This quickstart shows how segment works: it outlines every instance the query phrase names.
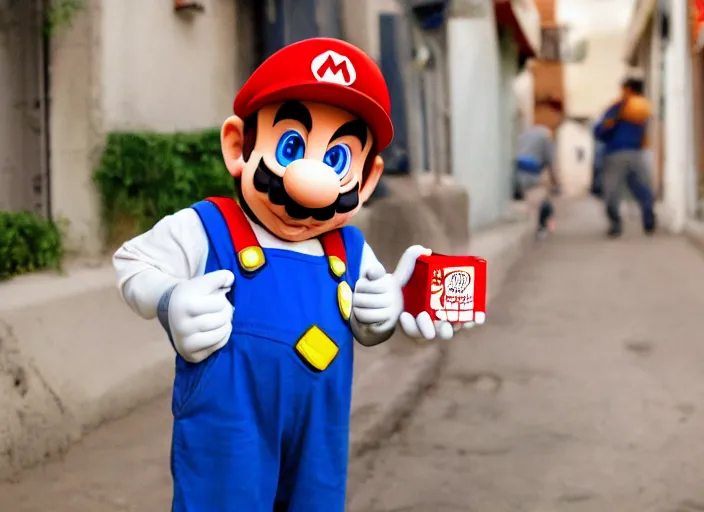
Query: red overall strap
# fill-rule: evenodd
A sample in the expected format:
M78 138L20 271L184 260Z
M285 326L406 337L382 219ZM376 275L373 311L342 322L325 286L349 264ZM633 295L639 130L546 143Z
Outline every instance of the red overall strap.
M338 228L323 234L319 238L323 250L328 259L330 269L334 277L339 281L346 271L347 264L345 247L341 232Z
M210 197L205 199L216 206L220 212L227 226L240 265L243 270L250 273L255 272L261 268L265 262L265 256L252 227L241 208L234 199L225 197Z

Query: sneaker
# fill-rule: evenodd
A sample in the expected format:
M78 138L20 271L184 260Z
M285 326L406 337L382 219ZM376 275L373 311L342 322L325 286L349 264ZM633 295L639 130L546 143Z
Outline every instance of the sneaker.
M544 228L539 228L537 232L536 233L536 239L541 242L547 240L549 233L547 228L543 227Z

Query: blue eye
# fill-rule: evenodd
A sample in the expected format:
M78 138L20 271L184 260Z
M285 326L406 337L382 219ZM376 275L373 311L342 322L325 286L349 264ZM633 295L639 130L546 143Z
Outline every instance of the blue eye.
M278 143L276 150L276 157L277 161L281 166L286 167L294 161L304 157L305 149L305 143L301 135L297 131L290 130L283 134Z
M327 151L324 157L323 162L327 165L333 168L333 169L341 180L348 172L351 165L351 149L345 144L338 144Z

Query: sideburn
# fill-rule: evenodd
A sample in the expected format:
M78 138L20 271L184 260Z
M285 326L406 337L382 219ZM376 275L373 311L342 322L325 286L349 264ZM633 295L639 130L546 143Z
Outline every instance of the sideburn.
M242 154L244 162L248 162L256 145L256 141L258 125L258 112L256 112L244 119ZM257 217L251 209L244 198L242 191L241 177L234 178L234 191L241 207L247 216L258 225L268 231L266 227Z

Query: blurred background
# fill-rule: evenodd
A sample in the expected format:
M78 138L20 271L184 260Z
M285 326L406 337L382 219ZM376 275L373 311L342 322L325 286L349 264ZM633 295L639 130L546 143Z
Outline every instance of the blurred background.
M407 245L424 242L439 252L469 252L487 257L498 325L467 337L476 352L449 358L470 367L476 359L495 369L464 380L465 390L450 392L457 407L478 407L469 395L475 387L507 381L492 341L503 340L517 361L532 359L515 347L535 341L531 355L564 339L586 348L568 355L570 372L588 371L579 362L603 369L617 382L626 369L685 379L668 387L673 406L689 419L704 396L704 376L690 364L704 361L693 320L682 316L704 304L695 286L704 269L688 240L704 241L704 31L704 3L690 0L0 0L0 477L10 480L0 488L0 510L162 510L168 502L169 391L174 359L159 327L134 318L117 296L109 256L122 242L150 228L158 219L207 196L232 194L232 183L221 161L219 131L239 88L262 61L287 44L316 35L342 38L360 47L377 61L389 85L396 136L384 153L386 173L370 205L355 219L386 266L392 266ZM610 245L600 237L606 222L600 197L589 197L596 171L594 127L622 94L622 81L636 76L650 105L645 154L662 235L648 241L639 233ZM386 347L358 352L352 429L392 450L398 421L424 400L425 387L443 376L449 348L421 350L397 336ZM373 464L355 469L356 459L370 461L369 438L353 438L353 483L359 511L423 510L538 510L651 511L703 509L637 490L636 479L651 484L663 475L657 472L630 478L627 491L580 494L548 506L540 484L487 490L475 505L456 488L457 509L423 501L414 494L422 479L407 474L397 502L378 501L387 488L365 487ZM535 125L547 127L554 141L554 163L562 193L556 200L557 233L544 247L529 244L543 191L516 201L515 168L521 134ZM618 338L630 353L650 354L658 336L670 344L671 354L653 368L614 366L610 346L589 341ZM384 394L395 407L382 406L374 381L416 373L412 403L394 402L394 390ZM574 403L597 401L612 391L562 383ZM519 400L550 416L571 417L567 404L545 405L529 390ZM633 385L639 390L623 400L642 404L665 399L646 385ZM664 473L673 477L696 458L683 449ZM499 480L515 466L508 464L468 478ZM583 418L586 425L614 420L611 406ZM363 411L397 411L370 427ZM632 197L623 205L628 222L640 216ZM454 433L461 438L475 436L466 417ZM521 466L524 484L545 467ZM452 481L453 470L436 468L435 482ZM505 496L522 496L530 506L512 508ZM636 430L654 418L639 416L624 430ZM571 314L578 309L604 316L590 319ZM679 436L675 427L660 427L663 437ZM423 429L431 432L433 412L426 412ZM633 457L631 469L652 459ZM537 331L524 332L535 318ZM563 369L563 361L545 363Z
M0 209L10 211L27 210L65 224L65 247L85 255L102 252L106 233L117 222L104 216L128 214L133 222L149 222L173 209L190 204L191 196L176 198L136 198L130 187L187 189L193 182L161 183L124 163L135 150L125 146L155 140L169 145L169 133L187 134L207 157L207 138L230 109L236 90L263 59L287 43L317 35L343 38L363 48L379 63L391 88L396 138L385 154L388 173L430 173L449 176L473 193L470 221L475 229L497 221L510 199L514 139L523 127L548 122L535 103L548 99L562 100L567 121L559 129L559 156L567 193L582 191L589 182L590 157L574 162L577 146L590 156L589 125L615 97L627 66L638 67L645 75L646 88L655 108L650 127L657 188L679 225L698 211L698 172L694 148L700 122L696 105L701 74L695 14L685 13L688 1L674 1L680 9L674 16L668 1L634 2L630 0L476 1L349 0L175 1L3 0L0 9L3 43L0 63L3 81L0 186ZM667 129L691 134L667 143ZM672 118L665 124L665 104L670 100ZM173 164L160 163L173 182ZM113 156L123 168L114 170Z
M2 167L0 171L0 208L11 211L28 209L45 218L66 219L66 247L94 254L103 250L101 207L107 203L119 211L141 209L138 214L160 216L171 208L187 206L195 193L183 204L146 205L124 190L155 178L142 175L119 158L122 171L104 169L103 160L122 150L131 159L123 134L170 134L177 132L205 138L230 110L237 89L262 60L287 43L313 36L341 37L361 47L379 63L391 88L396 139L385 155L388 173L421 172L452 176L459 184L474 190L470 219L474 228L496 222L510 199L514 134L542 115L533 108L534 99L546 96L564 99L568 116L593 118L618 91L624 63L622 47L632 5L624 1L504 2L464 2L373 0L298 0L169 2L61 0L56 2L4 0L0 8L3 31L2 70ZM569 168L570 188L586 187L589 163L585 160L580 168ZM563 129L570 143L562 146L561 159L570 160L580 129L571 124ZM577 43L592 43L590 55L568 55ZM582 63L562 64L560 60L583 59ZM191 184L160 184L180 189ZM611 16L602 15L607 3Z

